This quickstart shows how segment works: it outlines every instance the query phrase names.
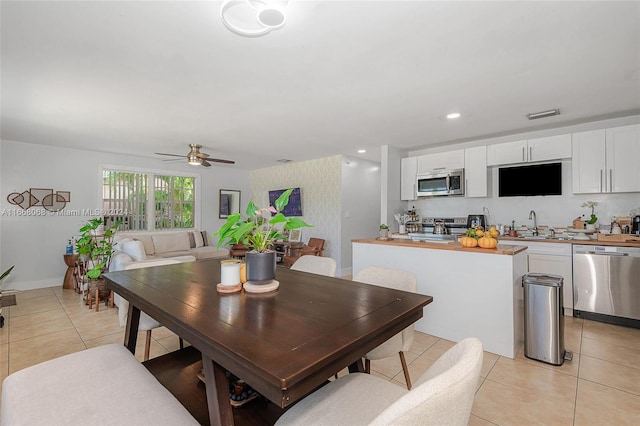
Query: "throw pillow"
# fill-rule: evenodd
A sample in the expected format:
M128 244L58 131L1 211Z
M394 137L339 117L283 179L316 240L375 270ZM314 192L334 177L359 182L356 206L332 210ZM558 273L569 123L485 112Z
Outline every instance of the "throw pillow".
M167 233L163 233L153 234L152 237L155 249L155 253L162 253L178 251L188 251L190 248L190 244L188 236L188 232L169 232Z
M201 233L203 240L203 245L205 246L209 246L209 245L208 239L206 231L202 231Z
M203 247L204 245L203 237L201 232L197 231L195 232L191 232L190 235L194 238L195 246L196 248Z
M191 232L187 235L189 235L190 248L195 248L196 246L196 244L194 234L196 233Z
M139 261L146 260L146 255L144 245L141 241L130 240L125 242L119 250L128 255L135 261Z

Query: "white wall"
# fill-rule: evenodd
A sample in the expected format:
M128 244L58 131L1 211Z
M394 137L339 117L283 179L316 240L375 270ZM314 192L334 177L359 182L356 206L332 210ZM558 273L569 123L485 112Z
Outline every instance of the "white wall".
M338 272L339 276L352 275L352 251L351 240L356 239L377 237L380 223L379 211L381 203L381 172L379 163L348 157L342 161L342 198L341 243L341 267Z
M62 256L68 240L78 234L78 228L91 217L62 215L85 209L101 208L101 166L106 165L199 174L202 209L197 214L198 228L214 233L224 221L218 218L219 188L241 190L243 202L249 189L247 172L230 166L213 165L210 169L194 168L180 162L163 162L155 159L55 147L8 141L3 140L0 147L0 170L3 214L0 218L0 266L16 265L10 280L4 286L21 290L61 285L66 268ZM71 200L60 215L50 214L43 216L14 216L10 212L21 209L8 203L6 197L13 192L21 192L33 188L49 188L71 192ZM24 212L43 212L42 208L34 207Z
M298 187L301 189L303 220L314 226L311 228L302 228L302 241L307 242L312 237L325 239L325 256L335 258L340 269L341 233L340 225L341 205L341 179L342 159L341 155L321 159L289 163L278 166L255 170L249 172L249 178L251 190L251 198L257 206L262 207L268 206L268 191ZM241 211L245 210L248 198L242 204Z
M612 216L629 215L630 210L640 208L640 193L572 195L571 172L572 161L565 159L562 163L562 196L510 197L498 198L498 167L490 167L489 197L483 198L445 197L423 198L405 203L408 208L415 205L418 212L422 217L445 216L465 216L469 214L483 214L483 206L489 210L491 223L510 225L513 220L519 225L523 224L531 226L533 222L528 219L530 210L536 210L538 225L561 226L570 226L575 218L583 214L587 217L591 210L580 206L586 201L598 201L596 213L601 223L607 224ZM411 156L481 145L547 136L640 123L640 116L627 117L593 122L545 130L476 141L425 150L409 152Z

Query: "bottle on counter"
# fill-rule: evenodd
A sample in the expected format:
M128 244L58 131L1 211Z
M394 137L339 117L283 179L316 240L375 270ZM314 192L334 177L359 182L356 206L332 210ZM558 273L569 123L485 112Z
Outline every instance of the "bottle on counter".
M68 240L68 244L66 247L66 249L65 254L70 255L72 255L74 250L74 247L72 243L72 240Z

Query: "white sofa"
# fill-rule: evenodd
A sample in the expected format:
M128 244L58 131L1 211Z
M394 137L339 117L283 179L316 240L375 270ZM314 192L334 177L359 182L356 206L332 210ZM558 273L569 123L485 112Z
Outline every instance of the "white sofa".
M109 271L118 271L133 263L146 262L161 259L175 259L180 262L214 258L225 258L229 256L229 250L225 248L218 249L214 246L210 246L205 232L199 231L159 231L146 233L118 233L114 238L114 252L111 259Z

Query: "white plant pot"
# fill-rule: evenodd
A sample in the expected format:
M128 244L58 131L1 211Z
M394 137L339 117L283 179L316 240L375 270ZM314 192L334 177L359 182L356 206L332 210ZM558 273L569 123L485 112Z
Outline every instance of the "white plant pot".
M406 233L406 225L399 225L399 233L403 234Z

